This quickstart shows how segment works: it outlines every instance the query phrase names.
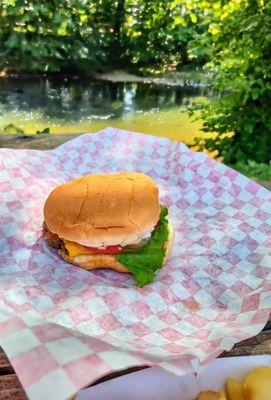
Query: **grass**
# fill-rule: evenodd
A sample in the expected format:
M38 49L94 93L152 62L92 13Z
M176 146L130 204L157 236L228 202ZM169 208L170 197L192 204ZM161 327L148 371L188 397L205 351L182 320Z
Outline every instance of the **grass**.
M248 161L248 163L243 162L239 162L230 166L244 175L260 183L263 182L267 182L266 186L270 189L271 189L271 164L258 163L254 161Z

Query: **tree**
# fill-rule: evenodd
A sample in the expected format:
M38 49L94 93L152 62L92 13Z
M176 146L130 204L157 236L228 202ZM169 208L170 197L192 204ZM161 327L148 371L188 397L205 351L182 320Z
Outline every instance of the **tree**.
M154 65L160 68L168 65L185 64L189 62L187 51L188 42L195 37L198 27L196 14L192 12L191 7L192 0L94 0L50 0L46 1L38 0L2 0L0 7L0 68L10 71L33 71L37 72L82 71L92 73L108 64L113 67L125 63L145 65Z
M217 149L225 162L232 163L242 160L254 160L258 162L269 162L271 157L271 115L270 111L271 93L271 0L237 0L225 2L216 1L216 6L212 11L206 32L192 42L191 53L197 57L203 54L210 59L205 68L211 76L210 85L217 94L217 99L208 103L195 105L191 113L204 121L203 130L216 133L216 138L204 140L203 146L211 151Z
M100 30L102 40L101 45L105 51L107 56L106 59L111 64L109 65L119 64L124 57L125 51L123 40L123 27L125 23L126 13L126 0L118 0L114 1L108 0L96 0L95 3L93 15L93 19L95 26L99 27L99 32Z
M45 2L41 0L32 1L20 0L10 0L2 2L0 16L0 64L2 68L13 71L24 71L53 72L57 71L82 70L93 71L106 58L100 43L102 39L99 31L93 22L91 5L79 0L51 0Z
M197 31L197 17L187 6L189 0L171 0L167 1L161 0L127 0L127 10L128 18L126 19L125 26L127 46L127 51L130 56L132 62L144 65L153 64L163 66L173 64L186 64L190 62L188 58L187 47L190 40L194 39Z

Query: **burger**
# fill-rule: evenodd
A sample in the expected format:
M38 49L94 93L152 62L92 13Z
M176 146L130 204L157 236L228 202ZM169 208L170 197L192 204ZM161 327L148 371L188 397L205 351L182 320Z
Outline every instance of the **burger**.
M173 228L167 218L168 212L167 207L159 204L159 192L156 184L147 174L132 172L123 172L123 173L87 175L70 181L60 185L51 192L45 203L44 210L44 237L48 245L56 249L65 261L87 270L93 270L101 268L109 268L122 273L132 273L138 286L142 287L154 281L157 270L161 269L167 260L173 242L174 234Z

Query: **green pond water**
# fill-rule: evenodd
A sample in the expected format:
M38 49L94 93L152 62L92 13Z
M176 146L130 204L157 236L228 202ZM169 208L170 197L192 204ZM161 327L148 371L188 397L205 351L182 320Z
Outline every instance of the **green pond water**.
M190 143L195 136L204 136L200 130L202 122L191 122L184 108L194 102L197 98L209 96L205 87L198 86L183 87L175 85L164 85L152 83L117 83L102 81L96 81L84 79L57 79L37 78L33 79L4 78L0 80L0 133L5 125L13 124L21 128L28 134L50 127L50 133L73 133L94 132L107 126L111 126L161 136Z

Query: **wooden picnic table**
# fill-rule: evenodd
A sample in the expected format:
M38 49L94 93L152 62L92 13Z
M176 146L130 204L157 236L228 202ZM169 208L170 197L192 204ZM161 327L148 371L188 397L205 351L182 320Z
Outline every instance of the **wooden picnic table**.
M0 148L28 148L44 150L53 148L77 136L76 134L71 134L51 135L41 134L30 137L23 135L0 135ZM1 347L0 348L0 400L27 400L26 395L14 370ZM235 345L231 351L222 353L220 357L253 355L266 354L271 354L271 316L262 332L251 338L243 341ZM94 383L96 384L124 374L128 372L132 372L142 368L132 368L128 370L111 374ZM270 181L263 184L270 189L271 189Z

